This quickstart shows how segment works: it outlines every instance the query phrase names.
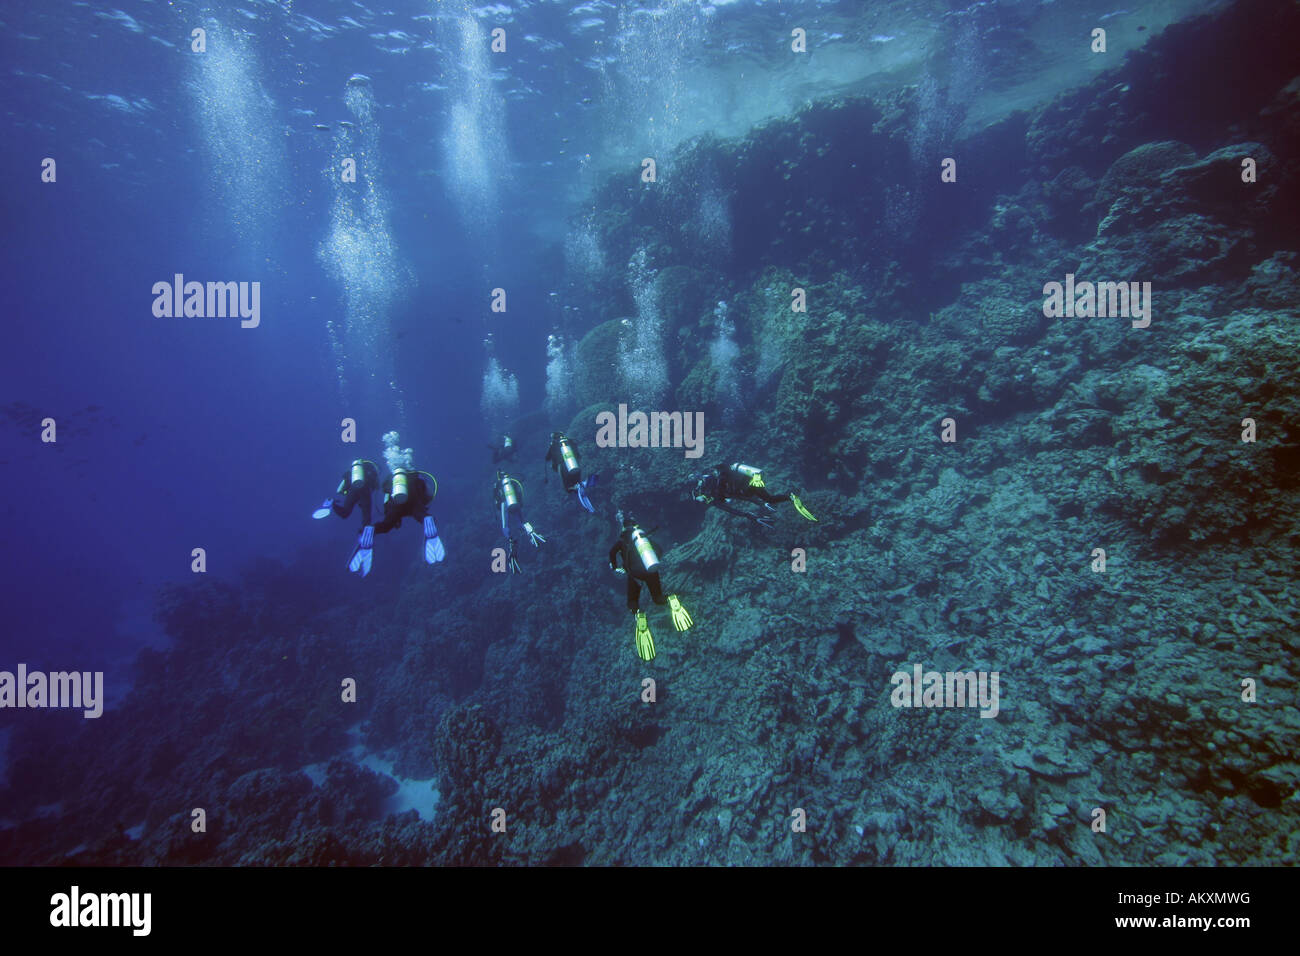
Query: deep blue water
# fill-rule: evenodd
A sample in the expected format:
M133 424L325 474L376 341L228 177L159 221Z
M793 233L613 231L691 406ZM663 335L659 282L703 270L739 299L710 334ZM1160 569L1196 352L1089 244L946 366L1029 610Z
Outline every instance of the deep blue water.
M379 630L420 563L417 533L407 528L377 549L382 565L367 579L345 572L357 520L309 520L354 456L383 462L383 434L391 431L440 482L435 512L451 564L482 563L499 538L486 446L505 427L543 411L515 468L537 480L546 427L564 426L580 408L547 360L550 336L570 364L576 342L603 322L637 313L637 266L602 258L637 205L625 197L646 155L670 164L684 144L726 144L849 94L873 96L905 114L880 125L898 151L844 158L865 171L898 161L928 162L951 140L977 144L983 131L1089 83L1172 25L1231 6L1224 3L881 3L850 0L465 3L439 0L174 2L12 4L0 16L0 87L3 91L4 344L0 351L0 462L6 547L1 666L109 671L109 708L125 698L136 651L169 642L151 618L160 586L193 580L191 549L205 549L208 576L239 584L273 561L293 567L297 589L285 603L374 609ZM936 265L953 236L988 219L991 193L1015 193L1020 168L979 167L984 190L943 207L939 186L904 169L876 215L836 224L845 244L823 276L902 307L869 318L902 327L954 301L965 274ZM763 196L744 195L723 158L672 184L718 284L704 299L738 296L768 267L768 233L731 228L760 218ZM260 283L260 325L242 329L237 318L155 317L153 287L180 272L187 280ZM869 497L870 481L838 468L866 439L822 438L814 426L800 456L807 488ZM699 355L715 332L708 303L681 326ZM1113 59L1101 65L1078 39L1099 22L1110 31ZM736 431L737 454L763 454L784 436ZM602 551L561 522L552 548ZM1001 253L1002 232L972 252L986 274ZM875 501L844 518L863 546ZM561 606L581 599L583 585L546 579ZM1185 138L1204 153L1233 138L1205 131ZM932 275L888 300L897 271ZM808 30L808 56L790 59L790 27ZM793 135L774 151L773 164L802 155ZM340 160L358 160L357 183L340 182ZM356 420L357 444L340 443L343 418ZM745 348L753 344L742 307L734 306ZM44 418L55 419L57 443L40 441ZM663 525L682 535L691 518L665 516ZM492 29L505 30L506 52L491 52ZM495 288L506 290L507 311L491 310ZM55 182L41 181L46 157L58 164ZM206 50L191 50L193 29L205 29ZM616 584L600 596L621 614Z

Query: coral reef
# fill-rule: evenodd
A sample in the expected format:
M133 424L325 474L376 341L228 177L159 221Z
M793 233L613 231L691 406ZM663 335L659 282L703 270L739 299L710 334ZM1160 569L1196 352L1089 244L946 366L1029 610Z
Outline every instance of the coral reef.
M1299 597L1294 587L1300 516L1300 292L1294 226L1300 106L1291 72L1296 7L1245 3L1173 29L1086 86L954 144L964 173L982 186L943 207L931 190L895 177L919 134L909 117L925 90L821 101L736 140L698 139L674 158L678 182L709 182L711 204L679 217L684 192L604 183L583 226L605 255L584 265L610 319L589 330L574 349L571 433L609 496L597 519L580 512L553 483L526 487L528 515L557 542L509 582L473 566L408 577L383 606L282 599L319 590L291 568L242 588L208 582L165 591L157 613L174 646L141 656L133 696L102 726L20 726L0 804L0 858L12 863L325 864L672 864L1273 865L1300 861ZM640 250L653 276L670 401L710 416L703 459L594 446L595 415L629 399L618 357L635 342L636 292L616 274ZM681 595L698 626L676 634L662 606L649 610L659 657L638 661L620 580L604 567L618 505L636 510L663 551L665 590ZM690 500L688 477L723 458L760 464L773 491L796 491L821 520L810 524L783 503L763 530ZM1153 323L1139 331L1123 317L1045 319L1042 286L1067 274L1156 284ZM890 706L891 674L919 662L934 670L990 669L1002 675L1000 714ZM432 822L382 809L396 782L347 756L350 727L367 749L392 755L396 772L436 780L443 797ZM725 423L718 395L718 301L729 302L745 414ZM1240 180L1243 154L1269 172L1251 187ZM515 422L516 431L561 427L540 414ZM1247 44L1258 53L1250 70L1227 56ZM344 676L362 688L355 705L339 701ZM206 808L207 832L191 831L191 808ZM1107 810L1107 833L1092 832L1093 808ZM1258 682L1258 701L1242 699L1242 678ZM807 833L790 829L796 807L808 815ZM792 290L805 290L807 311L792 310ZM487 487L470 504L490 512ZM939 440L949 417L958 441Z

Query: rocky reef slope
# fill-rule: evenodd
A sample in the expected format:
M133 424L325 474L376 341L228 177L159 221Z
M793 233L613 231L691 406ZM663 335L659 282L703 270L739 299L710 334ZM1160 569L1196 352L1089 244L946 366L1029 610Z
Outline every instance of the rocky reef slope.
M209 585L168 594L160 613L177 646L144 656L134 697L120 712L61 741L20 734L0 816L63 803L0 834L0 859L19 862L174 863L669 863L1130 864L1295 863L1300 850L1297 547L1300 542L1300 206L1300 83L1289 48L1300 22L1294 3L1247 3L1171 30L1088 86L942 149L959 161L956 185L916 173L917 129L955 129L958 116L921 117L915 91L819 103L736 141L697 141L672 160L657 189L629 174L599 190L594 226L609 263L641 262L640 302L619 268L586 279L610 317L579 345L574 435L604 480L598 519L582 514L553 487L529 487L530 515L552 542L509 581L463 564L409 577L389 609L285 605L281 595L309 587L292 568L243 589ZM629 394L615 357L645 317L648 294L662 328L671 407L704 410L710 425L706 458L593 448L594 417ZM653 611L659 658L638 662L619 581L603 570L615 506L633 507L667 550L666 585L683 595L699 626L679 636ZM771 487L801 489L819 524L785 512L769 532L702 510L682 493L689 474L723 455L764 465ZM890 674L918 662L935 671L978 669L1001 673L1000 714L890 706ZM1137 330L1126 317L1044 318L1043 285L1066 279L1152 283L1151 325ZM358 719L366 746L396 754L398 773L438 777L442 798L433 823L380 812L392 781L338 755ZM723 238L693 218L692 185L706 179L728 197L731 231ZM351 710L337 702L343 673L365 689ZM724 369L709 344L730 333L739 353ZM208 808L208 833L190 832L191 807ZM448 525L449 552L481 545ZM1258 181L1242 183L1242 159L1256 161ZM808 311L791 312L793 289L805 289ZM791 570L792 549L806 550L807 572ZM794 809L807 812L807 833L791 832ZM1243 702L1242 679L1255 680L1258 700ZM506 833L491 830L493 809L505 810ZM1092 831L1096 807L1107 811L1107 832ZM656 702L642 701L644 678L656 680ZM302 771L315 762L329 767L319 783ZM558 426L535 417L518 434ZM938 438L949 417L958 441ZM1240 440L1248 417L1259 438Z

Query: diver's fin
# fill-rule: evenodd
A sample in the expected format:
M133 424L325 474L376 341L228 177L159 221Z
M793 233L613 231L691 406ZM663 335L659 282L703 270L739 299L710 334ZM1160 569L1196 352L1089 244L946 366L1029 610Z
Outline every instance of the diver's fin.
M636 650L640 659L644 661L649 661L654 659L656 655L654 643L645 613L637 610L636 614L635 637Z
M790 493L790 501L795 508L802 516L811 521L817 522L818 520L802 503L797 495Z
M435 524L431 516L425 516L423 524L425 536L424 551L424 558L426 563L431 564L442 561L445 557L445 548L441 541Z
M587 482L581 482L574 486L574 489L581 506L590 513L594 513L594 509L586 495Z
M373 556L373 549L374 531L373 526L367 525L360 534L357 545L349 562L349 570L354 573L359 572L363 578L370 573Z
M354 573L359 572L363 578L370 572L373 558L373 550L370 548L362 548L359 544L354 551L349 564L349 570Z
M667 600L675 629L680 632L685 631L694 626L694 622L687 610L682 605L676 594L667 596Z
M329 516L332 512L332 507L333 503L332 499L327 499L321 506L312 513L313 519L322 519Z

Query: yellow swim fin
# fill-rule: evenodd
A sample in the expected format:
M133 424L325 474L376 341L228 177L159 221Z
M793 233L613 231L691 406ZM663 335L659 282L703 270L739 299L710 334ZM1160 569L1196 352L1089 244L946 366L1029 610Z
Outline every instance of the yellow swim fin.
M695 623L676 595L668 595L667 600L675 629L680 632L690 629Z
M636 611L635 641L637 653L641 660L646 661L653 660L656 655L655 646L648 625L648 621L644 612Z
M818 520L802 503L797 495L790 493L790 501L795 508L802 516L811 521L817 522Z

